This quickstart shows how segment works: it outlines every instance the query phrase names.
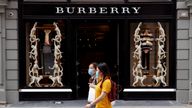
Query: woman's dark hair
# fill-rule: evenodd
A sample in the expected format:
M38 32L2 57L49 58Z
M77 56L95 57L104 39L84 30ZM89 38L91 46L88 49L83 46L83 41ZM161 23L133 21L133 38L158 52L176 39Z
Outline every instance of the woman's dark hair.
M101 83L100 88L102 88L102 86L103 82L107 79L105 78L110 78L110 74L108 65L105 63L99 63L101 64L97 64L99 65L97 66L99 70L103 73L104 77L103 75L103 79Z
M104 77L109 76L110 76L109 68L107 64L105 63L99 63L101 64L97 64L99 65L97 66L102 73L103 73Z
M95 69L97 69L97 65L99 65L95 62L93 62L89 64L92 64Z

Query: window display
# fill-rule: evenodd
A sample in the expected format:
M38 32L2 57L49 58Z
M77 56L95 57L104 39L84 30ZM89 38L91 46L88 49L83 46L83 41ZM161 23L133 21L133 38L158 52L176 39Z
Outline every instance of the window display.
M39 24L35 21L32 28L28 28L30 32L29 36L27 36L26 41L27 45L26 52L26 62L27 60L26 67L28 68L28 72L26 74L27 79L26 79L27 84L25 84L29 87L63 87L62 77L63 75L63 71L62 60L61 62L62 57L61 44L63 36L59 27L58 28L58 23L54 22L51 24ZM29 23L25 24L29 26Z
M131 41L131 52L132 52L130 57L131 61L131 68L130 72L131 76L131 86L136 87L166 87L169 85L168 74L169 76L168 67L168 55L169 53L167 47L168 49L168 45L167 43L169 39L169 35L168 30L169 26L168 23L162 23L158 22L152 23L145 22L141 22L139 23L132 23L131 26L131 39L134 41Z

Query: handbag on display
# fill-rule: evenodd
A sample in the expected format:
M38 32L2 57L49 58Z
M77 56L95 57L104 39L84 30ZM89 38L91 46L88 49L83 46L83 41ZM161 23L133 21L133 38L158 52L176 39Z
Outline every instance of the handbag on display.
M43 48L43 53L51 53L51 47L48 45L44 45Z

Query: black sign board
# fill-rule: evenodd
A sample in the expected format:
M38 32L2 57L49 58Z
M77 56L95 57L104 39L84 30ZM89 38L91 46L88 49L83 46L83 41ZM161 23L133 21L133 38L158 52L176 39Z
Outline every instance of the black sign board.
M85 16L93 17L97 16L98 17L110 17L114 16L123 17L133 17L138 18L136 17L142 16L143 18L158 17L164 16L167 17L172 17L173 13L175 9L174 5L171 5L167 3L162 4L164 5L157 3L149 4L75 4L51 3L47 4L43 3L33 4L32 3L28 4L27 3L23 5L23 16L27 17L36 16L53 16L58 17L56 16L75 17L87 17Z

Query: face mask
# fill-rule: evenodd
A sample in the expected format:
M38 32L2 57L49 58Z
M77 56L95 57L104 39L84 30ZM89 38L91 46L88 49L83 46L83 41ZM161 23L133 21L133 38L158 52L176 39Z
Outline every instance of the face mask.
M96 73L95 77L98 78L99 78L99 71L96 71Z
M91 76L93 76L94 72L94 69L88 69L88 74Z

